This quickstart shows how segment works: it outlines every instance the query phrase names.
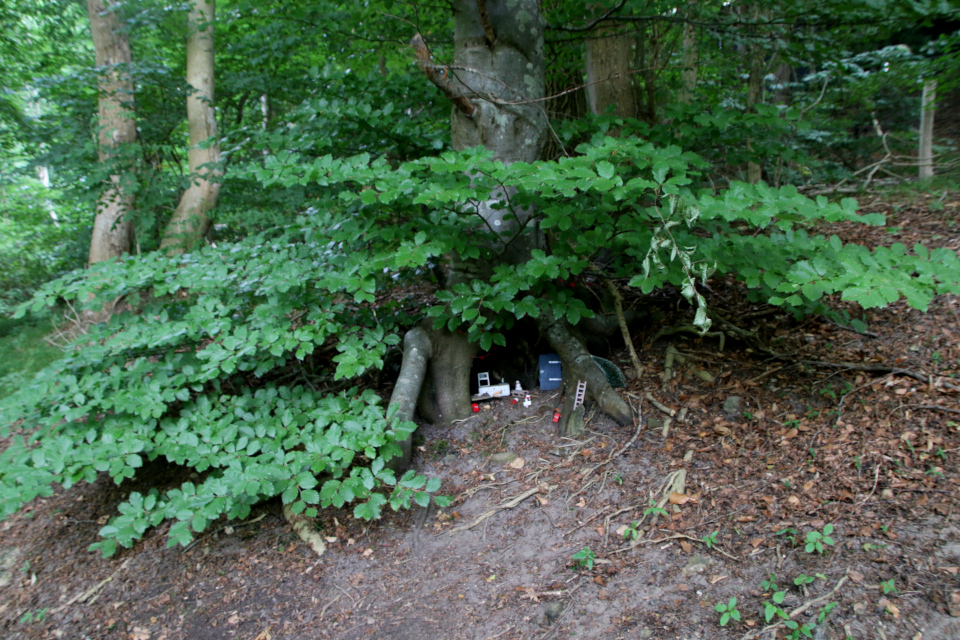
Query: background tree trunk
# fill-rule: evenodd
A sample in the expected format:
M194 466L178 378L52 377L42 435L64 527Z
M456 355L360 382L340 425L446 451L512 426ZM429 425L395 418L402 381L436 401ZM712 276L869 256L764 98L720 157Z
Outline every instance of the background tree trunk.
M921 121L918 159L919 163L919 179L927 180L934 178L933 153L932 148L934 133L934 120L937 82L933 80L924 81L921 105Z
M220 188L220 151L214 102L214 56L213 23L215 16L215 0L194 0L188 15L188 25L186 77L190 94L187 98L187 113L189 128L189 169L191 182L183 195L163 234L160 248L170 254L181 254L198 248L211 223L208 212L215 207Z
M134 229L133 222L127 218L133 206L135 197L131 186L133 169L123 159L122 146L136 141L136 123L132 107L134 91L128 68L131 62L131 53L128 36L122 29L114 9L115 3L102 0L88 0L87 4L96 61L99 73L98 151L100 163L112 165L110 176L98 203L88 261L88 265L115 258L129 252L132 245Z
M678 98L681 103L688 104L692 101L697 83L698 71L698 59L699 55L697 26L685 22L683 29L682 43L683 59L682 83Z
M588 101L591 112L596 115L604 114L610 105L615 105L615 115L624 118L635 118L637 114L637 104L632 82L631 67L634 39L628 34L616 35L616 25L606 22L600 26L596 34L586 41L586 68Z

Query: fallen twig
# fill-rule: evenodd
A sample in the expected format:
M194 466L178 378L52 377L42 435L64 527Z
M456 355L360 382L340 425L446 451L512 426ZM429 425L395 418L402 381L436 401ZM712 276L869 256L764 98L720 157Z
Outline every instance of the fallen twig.
M479 516L470 524L452 530L451 534L471 529L487 520L487 519L500 512L514 507L530 497L536 494L540 491L540 487L535 487L485 512Z
M606 465L626 451L637 439L642 429L642 406L638 406L636 410L636 429L634 434L628 442L624 446L614 453L610 455L607 459L588 470L583 476L585 478L589 477L592 473L602 466Z
M318 617L321 619L323 618L327 610L340 599L343 595L338 595L329 601L321 610Z
M834 368L845 370L884 373L888 373L898 375L903 375L933 386L933 376L908 369L880 364L853 363L805 360L799 360L801 364ZM955 391L960 391L960 386L954 385L942 380L936 382L943 387Z
M77 603L81 603L85 601L95 594L108 583L112 581L117 574L122 570L126 568L129 563L129 558L122 563L122 564L115 572L88 589L78 594L59 607L56 608L51 611L52 614L58 613Z
M654 405L658 409L667 414L671 417L675 416L677 412L673 409L665 405L660 402L649 392L647 392L644 397Z
M792 620L812 607L830 598L848 580L848 576L844 575L837 583L831 591L799 606L788 614L788 619ZM781 620L760 630L755 631L751 631L741 637L741 640L747 640L751 638L757 638L769 632L782 627L785 625L786 620Z
M625 547L612 551L610 555L626 551L641 545L654 544L676 539L686 539L701 544L705 544L703 540L698 539L685 534L675 534L655 539L641 540L637 540ZM721 554L735 561L740 559L714 546L707 548L712 551L716 551Z

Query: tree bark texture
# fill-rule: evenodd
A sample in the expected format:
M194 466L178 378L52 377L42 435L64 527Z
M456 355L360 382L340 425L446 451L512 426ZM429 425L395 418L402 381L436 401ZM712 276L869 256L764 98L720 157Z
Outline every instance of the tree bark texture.
M697 83L698 73L698 38L697 27L690 23L685 23L683 29L682 43L683 59L682 83L679 95L679 101L684 104L688 104L692 101Z
M923 87L921 106L921 118L918 160L919 164L919 177L922 181L934 178L933 154L934 120L937 83L935 80L925 80Z
M599 115L605 113L609 105L615 105L614 115L623 118L635 118L637 114L637 104L632 82L631 65L633 54L633 38L628 34L617 34L615 24L603 24L598 30L586 43L586 68L588 101L592 114Z
M759 45L755 44L749 47L749 73L747 97L747 112L755 112L756 105L763 100L763 81L765 74L764 51ZM752 161L748 161L747 172L747 181L752 184L758 183L762 178L762 168L760 164ZM747 147L749 151L753 151L752 138L747 138ZM755 9L752 19L757 20L761 14L759 9Z
M173 256L199 248L210 225L209 211L215 207L220 189L220 151L214 102L214 36L215 0L194 0L188 13L188 24L186 76L189 94L187 98L187 112L189 131L189 147L188 154L190 182L164 232L160 248Z
M87 5L98 73L99 108L98 113L98 150L100 163L111 165L111 172L98 203L90 249L88 264L116 258L129 252L133 242L134 224L128 218L134 203L132 166L124 160L124 145L137 141L136 124L133 110L134 88L128 69L131 62L131 51L127 34L123 30L114 9L116 3L105 0L88 0Z

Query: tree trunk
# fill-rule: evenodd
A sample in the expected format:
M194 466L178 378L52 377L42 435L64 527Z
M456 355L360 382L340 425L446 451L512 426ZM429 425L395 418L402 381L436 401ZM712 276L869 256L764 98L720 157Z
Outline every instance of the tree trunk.
M762 102L763 82L765 74L764 51L758 44L752 44L749 50L749 73L747 97L747 112L755 112L756 105ZM748 160L747 179L750 184L757 184L762 178L762 168L760 164ZM753 152L752 138L747 137L747 150ZM757 20L761 14L758 8L754 12L753 19Z
M932 148L934 133L934 120L937 82L933 80L924 81L921 105L921 119L919 149L918 159L919 163L919 180L928 180L934 178L933 153Z
M116 3L103 0L88 0L87 4L97 67L99 72L98 151L100 163L111 166L111 173L98 203L90 249L88 264L116 258L130 251L134 229L133 222L127 218L134 204L132 167L125 161L122 146L136 141L136 125L132 107L134 87L127 68L131 63L131 53L128 36L122 29L114 9Z
M194 0L188 15L188 25L186 77L189 93L187 100L187 113L189 129L189 149L188 153L190 182L164 232L160 248L171 255L181 254L199 248L211 222L208 213L216 204L220 188L220 151L214 102L214 58L213 23L215 15L215 0Z
M685 23L682 38L683 60L682 82L678 100L684 104L688 104L692 101L697 83L698 69L698 52L697 27L690 23Z
M604 114L610 105L615 105L614 115L623 118L636 118L637 108L631 73L631 60L633 56L633 38L627 34L616 35L616 25L609 23L600 26L596 34L586 41L586 68L588 101L591 112L596 115Z
M454 0L453 5L455 29L455 62L449 69L434 63L420 34L411 41L424 73L452 102L452 145L457 151L481 145L493 152L494 159L507 164L519 161L530 163L539 160L547 142L549 127L545 113L537 102L544 97L544 23L537 0ZM417 327L405 339L404 361L391 403L399 405L395 419L408 419L413 416L412 399L416 393L418 410L423 418L435 423L446 423L470 415L470 374L477 345L469 342L466 334L429 330ZM476 212L486 220L488 228L499 230L504 239L517 236L502 254L502 263L518 264L530 259L530 250L543 245L542 233L533 225L523 234L515 234L519 225L526 225L533 211L508 211L497 206L513 194L507 189L497 189ZM489 276L494 264L451 255L447 286ZM568 332L563 344L574 357L570 362L570 371L581 371L583 345ZM397 461L399 467L409 462L409 446L404 447L405 459ZM424 353L429 353L429 362L424 361ZM611 407L613 400L603 396Z

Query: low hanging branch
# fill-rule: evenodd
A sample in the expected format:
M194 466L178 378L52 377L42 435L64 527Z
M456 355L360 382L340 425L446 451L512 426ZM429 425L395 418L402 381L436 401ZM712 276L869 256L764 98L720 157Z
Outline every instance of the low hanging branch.
M433 62L430 52L422 36L418 33L412 38L410 43L415 52L419 66L431 82L441 90L444 94L456 107L460 112L469 117L473 117L477 110L476 105L465 95L463 86L452 82L449 77L449 68L443 65L438 65Z

